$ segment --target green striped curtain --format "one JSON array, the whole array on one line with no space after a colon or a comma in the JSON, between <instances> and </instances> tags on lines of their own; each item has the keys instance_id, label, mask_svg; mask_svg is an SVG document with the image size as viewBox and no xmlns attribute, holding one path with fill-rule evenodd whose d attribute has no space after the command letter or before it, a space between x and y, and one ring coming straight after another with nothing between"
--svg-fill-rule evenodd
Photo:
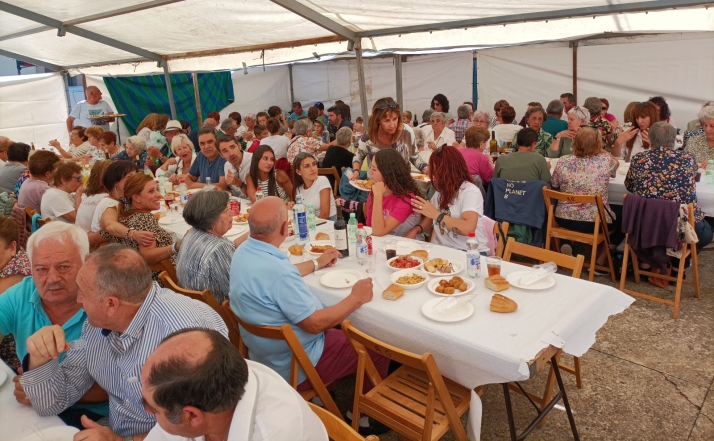
<instances>
[{"instance_id":1,"label":"green striped curtain","mask_svg":"<svg viewBox=\"0 0 714 441\"><path fill-rule=\"evenodd\" d=\"M118 112L126 114L123 120L128 130L133 134L146 115L150 113L171 114L164 75L152 75L150 76L113 77L105 77L104 82L107 87ZM197 76L202 111L204 118L210 111L219 111L228 106L234 99L234 91L230 71L198 73ZM190 121L192 128L201 128L201 123L197 118L197 114L193 82L190 73L170 74L178 120Z\"/></svg>"}]
</instances>

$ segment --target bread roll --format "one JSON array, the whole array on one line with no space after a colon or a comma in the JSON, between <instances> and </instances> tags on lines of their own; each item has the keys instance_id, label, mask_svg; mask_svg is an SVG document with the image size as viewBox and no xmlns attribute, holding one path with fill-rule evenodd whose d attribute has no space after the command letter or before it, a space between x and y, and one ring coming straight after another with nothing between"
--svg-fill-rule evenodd
<instances>
[{"instance_id":1,"label":"bread roll","mask_svg":"<svg viewBox=\"0 0 714 441\"><path fill-rule=\"evenodd\" d=\"M502 291L507 289L510 287L510 283L501 275L494 275L484 279L485 287L493 291Z\"/></svg>"},{"instance_id":2,"label":"bread roll","mask_svg":"<svg viewBox=\"0 0 714 441\"><path fill-rule=\"evenodd\" d=\"M427 261L428 257L428 252L425 250L417 250L410 253L410 256L416 257L422 259L422 261Z\"/></svg>"},{"instance_id":3,"label":"bread roll","mask_svg":"<svg viewBox=\"0 0 714 441\"><path fill-rule=\"evenodd\" d=\"M315 239L316 240L330 240L330 236L328 234L321 232L320 232L316 234Z\"/></svg>"},{"instance_id":4,"label":"bread roll","mask_svg":"<svg viewBox=\"0 0 714 441\"><path fill-rule=\"evenodd\" d=\"M387 300L396 300L404 294L405 289L400 286L395 284L391 284L388 288L382 292L382 297Z\"/></svg>"},{"instance_id":5,"label":"bread roll","mask_svg":"<svg viewBox=\"0 0 714 441\"><path fill-rule=\"evenodd\" d=\"M288 249L289 253L295 256L302 256L304 251L303 247L298 245L291 245Z\"/></svg>"},{"instance_id":6,"label":"bread roll","mask_svg":"<svg viewBox=\"0 0 714 441\"><path fill-rule=\"evenodd\" d=\"M508 313L513 312L517 310L517 303L511 299L500 294L497 293L493 295L490 305L490 310L494 312L503 313Z\"/></svg>"}]
</instances>

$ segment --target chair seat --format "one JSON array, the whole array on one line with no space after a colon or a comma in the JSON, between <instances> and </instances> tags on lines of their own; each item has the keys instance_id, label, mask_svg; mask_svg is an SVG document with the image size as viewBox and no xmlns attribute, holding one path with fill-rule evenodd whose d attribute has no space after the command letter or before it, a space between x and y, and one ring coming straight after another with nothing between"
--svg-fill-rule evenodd
<instances>
[{"instance_id":1,"label":"chair seat","mask_svg":"<svg viewBox=\"0 0 714 441\"><path fill-rule=\"evenodd\" d=\"M360 409L362 413L374 417L400 432L397 428L402 427L414 432L423 433L424 429L429 381L426 373L406 366L402 366L364 396L360 401ZM462 416L468 409L470 404L470 390L444 377L447 389L451 397L458 416ZM437 396L435 404L432 432L432 439L438 439L450 428L448 419L441 403Z\"/></svg>"}]
</instances>

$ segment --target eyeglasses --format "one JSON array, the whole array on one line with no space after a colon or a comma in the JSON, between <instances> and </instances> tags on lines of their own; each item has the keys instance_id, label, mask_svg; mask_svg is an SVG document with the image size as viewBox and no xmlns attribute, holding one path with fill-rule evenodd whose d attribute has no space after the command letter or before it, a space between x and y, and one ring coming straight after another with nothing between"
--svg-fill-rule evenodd
<instances>
[{"instance_id":1,"label":"eyeglasses","mask_svg":"<svg viewBox=\"0 0 714 441\"><path fill-rule=\"evenodd\" d=\"M78 182L82 182L82 176L80 175L78 176L72 176L72 179L77 181Z\"/></svg>"},{"instance_id":2,"label":"eyeglasses","mask_svg":"<svg viewBox=\"0 0 714 441\"><path fill-rule=\"evenodd\" d=\"M387 101L376 106L376 109L379 110L385 110L388 108L394 109L397 107L397 103L393 101Z\"/></svg>"}]
</instances>

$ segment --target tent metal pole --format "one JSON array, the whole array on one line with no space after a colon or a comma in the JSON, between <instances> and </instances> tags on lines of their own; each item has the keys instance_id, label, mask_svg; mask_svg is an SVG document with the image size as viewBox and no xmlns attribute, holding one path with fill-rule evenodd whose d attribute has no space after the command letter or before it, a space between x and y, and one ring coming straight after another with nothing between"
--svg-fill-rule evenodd
<instances>
[{"instance_id":1,"label":"tent metal pole","mask_svg":"<svg viewBox=\"0 0 714 441\"><path fill-rule=\"evenodd\" d=\"M355 32L336 22L319 12L314 10L295 0L269 0L272 2L315 24L335 34L350 40L356 40Z\"/></svg>"},{"instance_id":2,"label":"tent metal pole","mask_svg":"<svg viewBox=\"0 0 714 441\"><path fill-rule=\"evenodd\" d=\"M290 91L290 96L291 106L293 102L295 102L294 96L293 79L293 64L289 64L288 67L289 71Z\"/></svg>"},{"instance_id":3,"label":"tent metal pole","mask_svg":"<svg viewBox=\"0 0 714 441\"><path fill-rule=\"evenodd\" d=\"M166 84L167 93L172 117L173 121L177 119L177 115L175 105L172 88L171 82L170 71L169 73L168 63L164 63L163 67Z\"/></svg>"},{"instance_id":4,"label":"tent metal pole","mask_svg":"<svg viewBox=\"0 0 714 441\"><path fill-rule=\"evenodd\" d=\"M202 127L202 120L203 122L202 113L202 109L200 99L200 91L198 82L197 77L197 73L191 73L194 90L194 95L197 114L198 128Z\"/></svg>"},{"instance_id":5,"label":"tent metal pole","mask_svg":"<svg viewBox=\"0 0 714 441\"><path fill-rule=\"evenodd\" d=\"M577 59L578 45L578 41L572 41L570 45L572 48L572 70L573 94L575 98L576 102L577 102L578 93L577 92L578 66Z\"/></svg>"},{"instance_id":6,"label":"tent metal pole","mask_svg":"<svg viewBox=\"0 0 714 441\"><path fill-rule=\"evenodd\" d=\"M404 113L403 96L403 88L402 65L402 55L395 54L395 64L396 86L396 90L397 102Z\"/></svg>"},{"instance_id":7,"label":"tent metal pole","mask_svg":"<svg viewBox=\"0 0 714 441\"><path fill-rule=\"evenodd\" d=\"M18 60L27 62L36 66L44 67L56 71L60 71L64 69L62 67L48 62L35 59L27 56L4 50L0 49L0 55L4 56Z\"/></svg>"},{"instance_id":8,"label":"tent metal pole","mask_svg":"<svg viewBox=\"0 0 714 441\"><path fill-rule=\"evenodd\" d=\"M357 66L361 109L362 115L361 115L364 121L368 120L368 115L367 98L365 81L363 61L362 54L362 48L361 39L357 39L355 46L355 50Z\"/></svg>"}]
</instances>

